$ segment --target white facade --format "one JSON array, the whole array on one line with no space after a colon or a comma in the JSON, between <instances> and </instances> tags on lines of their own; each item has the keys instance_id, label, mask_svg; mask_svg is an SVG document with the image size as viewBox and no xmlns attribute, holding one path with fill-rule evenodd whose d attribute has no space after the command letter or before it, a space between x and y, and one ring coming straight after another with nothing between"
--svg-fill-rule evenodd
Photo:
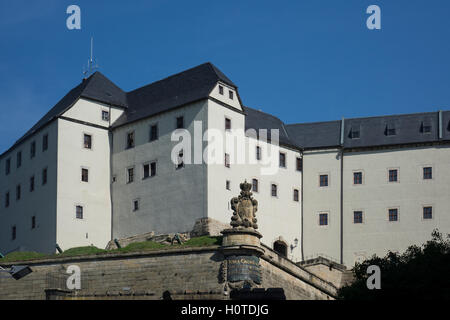
<instances>
[{"instance_id":1,"label":"white facade","mask_svg":"<svg viewBox=\"0 0 450 320\"><path fill-rule=\"evenodd\" d=\"M446 143L346 150L342 147L298 148L286 144L276 145L245 133L247 116L236 88L218 81L207 97L136 120L120 122L127 109L84 97L78 99L54 119L0 156L0 252L5 253L16 250L54 252L56 243L64 250L72 247L92 245L103 248L112 239L150 232L169 233L190 231L197 219L208 217L228 224L232 214L230 199L238 195L240 182L258 183L253 193L259 204L257 215L259 230L263 235L262 242L272 248L277 243L285 244L287 256L295 261L322 255L347 265L375 254L383 255L389 250L402 251L412 244L420 244L429 239L433 229L438 227L441 232L450 232L450 216L446 210L450 205L450 147ZM194 139L183 152L185 164L178 167L171 159L172 151L179 142L171 139L181 116L184 127ZM233 136L241 143L234 147L226 143L218 156L218 163L196 159L196 152L206 150L217 134L228 139ZM264 174L262 170L268 166L268 159L276 162L276 174ZM245 163L237 163L236 156L241 146L245 151ZM423 179L423 167L432 167L432 179ZM361 172L363 183L354 185L354 172ZM397 209L397 221L389 221L389 209ZM389 182L389 172L397 169L397 182ZM432 207L432 219L424 219L423 210ZM279 166L280 153L284 154L286 166ZM355 223L355 212L361 212L361 223ZM34 191L30 189L30 179L34 175ZM157 135L151 139L151 130L156 126ZM47 149L43 148L44 135L48 137ZM47 173L47 182L42 184L44 168ZM229 156L230 166L224 164L225 154ZM256 159L256 147L260 149L261 159ZM17 166L18 152L21 152L21 166ZM35 157L29 154L35 141ZM134 145L127 145L131 132ZM20 199L15 198L20 184ZM7 175L6 170L8 160L11 164ZM302 168L298 167L298 159L302 159ZM322 182L320 176L326 176L326 183ZM86 147L86 134L90 142ZM7 193L10 201L6 207Z\"/></svg>"}]
</instances>

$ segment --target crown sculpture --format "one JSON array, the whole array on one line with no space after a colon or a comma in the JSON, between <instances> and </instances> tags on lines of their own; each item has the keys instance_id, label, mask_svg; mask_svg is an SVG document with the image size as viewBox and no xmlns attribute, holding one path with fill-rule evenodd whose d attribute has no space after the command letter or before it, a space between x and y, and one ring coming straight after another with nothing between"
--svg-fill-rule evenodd
<instances>
[{"instance_id":1,"label":"crown sculpture","mask_svg":"<svg viewBox=\"0 0 450 320\"><path fill-rule=\"evenodd\" d=\"M230 225L234 228L252 228L256 230L258 228L256 216L256 212L258 207L258 203L257 200L253 199L251 189L252 185L245 180L245 182L240 184L241 191L239 196L231 199L231 208L234 210Z\"/></svg>"}]
</instances>

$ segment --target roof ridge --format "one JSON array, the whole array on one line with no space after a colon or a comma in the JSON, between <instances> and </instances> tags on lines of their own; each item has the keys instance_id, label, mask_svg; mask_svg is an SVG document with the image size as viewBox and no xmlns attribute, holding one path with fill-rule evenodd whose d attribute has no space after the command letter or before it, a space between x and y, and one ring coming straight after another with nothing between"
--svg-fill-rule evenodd
<instances>
[{"instance_id":1,"label":"roof ridge","mask_svg":"<svg viewBox=\"0 0 450 320\"><path fill-rule=\"evenodd\" d=\"M142 86L130 91L126 92L127 95L136 91L150 86L160 82L168 80L168 79L176 77L186 73L200 67L204 65L211 64L210 62L206 62L188 69L179 72L166 77L159 80L157 80L146 85Z\"/></svg>"}]
</instances>

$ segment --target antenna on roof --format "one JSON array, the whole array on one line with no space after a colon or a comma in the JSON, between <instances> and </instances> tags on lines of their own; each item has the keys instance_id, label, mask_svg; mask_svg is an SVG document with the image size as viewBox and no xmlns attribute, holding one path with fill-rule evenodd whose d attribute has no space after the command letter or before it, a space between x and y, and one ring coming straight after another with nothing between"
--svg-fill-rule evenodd
<instances>
[{"instance_id":1,"label":"antenna on roof","mask_svg":"<svg viewBox=\"0 0 450 320\"><path fill-rule=\"evenodd\" d=\"M85 79L94 73L97 68L98 70L98 66L95 57L94 59L93 49L94 41L92 36L91 38L90 57L88 61L87 69L83 68L84 79Z\"/></svg>"}]
</instances>

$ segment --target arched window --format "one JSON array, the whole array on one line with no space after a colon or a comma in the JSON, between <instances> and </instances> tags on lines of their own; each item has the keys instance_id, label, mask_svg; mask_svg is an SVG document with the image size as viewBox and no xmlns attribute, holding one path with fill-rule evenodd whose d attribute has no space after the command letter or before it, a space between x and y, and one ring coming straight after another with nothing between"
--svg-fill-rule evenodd
<instances>
[{"instance_id":1,"label":"arched window","mask_svg":"<svg viewBox=\"0 0 450 320\"><path fill-rule=\"evenodd\" d=\"M287 244L285 242L278 240L274 242L273 247L274 251L275 251L281 255L285 257L287 256Z\"/></svg>"}]
</instances>

